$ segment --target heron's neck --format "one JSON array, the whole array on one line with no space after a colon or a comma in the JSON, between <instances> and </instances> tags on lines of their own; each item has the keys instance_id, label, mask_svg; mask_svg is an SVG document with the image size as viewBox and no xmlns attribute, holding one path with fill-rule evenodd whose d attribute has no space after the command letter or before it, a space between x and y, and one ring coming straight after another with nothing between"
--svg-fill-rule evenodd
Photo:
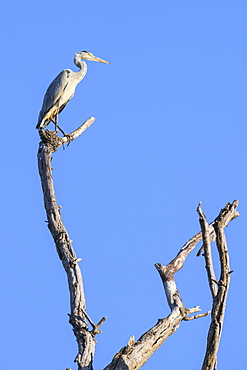
<instances>
[{"instance_id":1,"label":"heron's neck","mask_svg":"<svg viewBox=\"0 0 247 370\"><path fill-rule=\"evenodd\" d=\"M75 57L74 60L74 64L80 69L77 73L82 75L82 79L84 77L87 71L87 64L78 57Z\"/></svg>"}]
</instances>

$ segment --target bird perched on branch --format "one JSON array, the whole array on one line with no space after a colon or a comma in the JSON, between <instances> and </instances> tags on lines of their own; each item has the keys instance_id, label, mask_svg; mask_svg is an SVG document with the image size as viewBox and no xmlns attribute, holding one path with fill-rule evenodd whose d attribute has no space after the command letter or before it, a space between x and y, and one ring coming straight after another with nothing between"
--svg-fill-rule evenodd
<instances>
[{"instance_id":1,"label":"bird perched on branch","mask_svg":"<svg viewBox=\"0 0 247 370\"><path fill-rule=\"evenodd\" d=\"M66 105L73 96L77 85L85 76L87 71L87 66L83 59L88 60L106 63L109 64L108 62L95 56L91 53L86 51L76 52L74 59L74 64L81 69L77 72L73 72L72 70L68 69L63 70L52 82L49 86L46 92L43 100L43 104L41 110L39 114L38 122L36 128L38 129L42 129L46 128L51 120L55 125L55 131L58 127L64 135L63 131L58 125L58 114L64 109Z\"/></svg>"}]
</instances>

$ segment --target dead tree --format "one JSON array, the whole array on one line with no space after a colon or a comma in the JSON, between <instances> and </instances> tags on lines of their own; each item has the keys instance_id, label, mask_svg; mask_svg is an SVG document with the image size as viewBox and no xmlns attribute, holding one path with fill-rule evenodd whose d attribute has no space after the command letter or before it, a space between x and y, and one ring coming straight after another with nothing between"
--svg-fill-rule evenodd
<instances>
[{"instance_id":1,"label":"dead tree","mask_svg":"<svg viewBox=\"0 0 247 370\"><path fill-rule=\"evenodd\" d=\"M224 230L230 221L238 216L237 208L238 200L232 203L228 203L220 212L218 216L212 223L208 224L199 204L198 209L201 231L190 239L179 251L177 255L171 262L164 266L159 263L155 264L163 283L168 304L171 311L168 317L161 319L137 340L132 336L127 343L113 358L111 362L104 370L136 370L142 367L149 358L162 344L166 339L178 329L182 321L196 319L207 315L211 312L192 315L201 310L198 306L191 308L185 308L175 282L175 273L182 268L186 258L202 239L203 245L197 254L204 254L209 285L213 299L211 317L211 323L208 334L207 347L202 370L216 369L217 354L222 328L227 294L230 281L230 275L229 258ZM53 153L61 146L69 143L80 135L94 122L94 118L89 118L85 123L72 133L61 138L54 132L48 130L40 132L41 141L38 152L38 165L44 198L44 204L47 216L48 227L54 240L57 252L67 275L70 295L70 308L69 321L72 326L78 345L78 353L74 360L78 365L78 370L92 370L95 347L95 336L100 333L99 329L106 317L102 318L98 324L93 323L86 310L86 305L81 270L79 266L80 260L73 249L69 235L62 221L60 208L57 204L53 183L51 163ZM211 243L215 238L219 256L221 271L218 281L214 272L211 254Z\"/></svg>"}]
</instances>

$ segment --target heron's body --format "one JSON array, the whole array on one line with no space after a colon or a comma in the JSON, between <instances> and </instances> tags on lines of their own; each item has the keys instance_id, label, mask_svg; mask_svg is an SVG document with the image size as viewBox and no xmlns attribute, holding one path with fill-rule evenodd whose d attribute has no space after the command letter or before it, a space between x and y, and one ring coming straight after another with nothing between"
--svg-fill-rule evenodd
<instances>
[{"instance_id":1,"label":"heron's body","mask_svg":"<svg viewBox=\"0 0 247 370\"><path fill-rule=\"evenodd\" d=\"M53 121L56 125L58 120L58 115L64 108L69 101L73 97L77 84L85 77L87 70L87 66L85 62L80 59L83 59L99 61L106 63L109 63L92 55L90 52L78 52L75 56L74 61L75 65L81 69L77 72L73 72L72 70L68 69L63 70L52 82L49 86L45 94L41 110L39 114L38 122L36 128L39 129L43 129L48 126L49 122Z\"/></svg>"}]
</instances>

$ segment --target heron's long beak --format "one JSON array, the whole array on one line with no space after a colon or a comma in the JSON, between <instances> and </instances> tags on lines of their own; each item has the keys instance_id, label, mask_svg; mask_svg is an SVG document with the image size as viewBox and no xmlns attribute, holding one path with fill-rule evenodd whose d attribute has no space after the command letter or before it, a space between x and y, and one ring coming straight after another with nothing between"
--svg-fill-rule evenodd
<instances>
[{"instance_id":1,"label":"heron's long beak","mask_svg":"<svg viewBox=\"0 0 247 370\"><path fill-rule=\"evenodd\" d=\"M94 56L93 60L98 62L107 63L105 64L110 64L110 63L104 60Z\"/></svg>"}]
</instances>

